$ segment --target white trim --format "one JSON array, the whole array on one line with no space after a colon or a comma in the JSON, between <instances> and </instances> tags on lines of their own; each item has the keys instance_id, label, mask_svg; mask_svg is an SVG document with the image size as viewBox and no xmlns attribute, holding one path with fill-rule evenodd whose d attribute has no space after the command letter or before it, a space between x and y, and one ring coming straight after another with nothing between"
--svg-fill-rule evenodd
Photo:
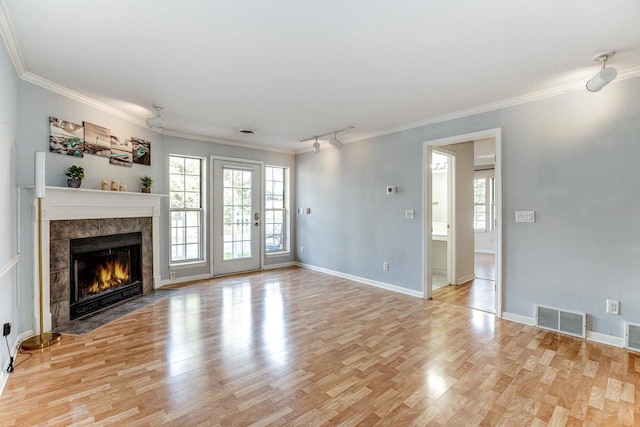
<instances>
[{"instance_id":1,"label":"white trim","mask_svg":"<svg viewBox=\"0 0 640 427\"><path fill-rule=\"evenodd\" d=\"M165 279L160 281L160 288L169 285L179 284L188 282L204 280L213 278L208 274L200 274L202 275L187 276L174 279Z\"/></svg>"},{"instance_id":2,"label":"white trim","mask_svg":"<svg viewBox=\"0 0 640 427\"><path fill-rule=\"evenodd\" d=\"M286 251L271 253L265 253L265 257L268 259L272 258L276 258L290 256L291 254L292 253L288 250Z\"/></svg>"},{"instance_id":3,"label":"white trim","mask_svg":"<svg viewBox=\"0 0 640 427\"><path fill-rule=\"evenodd\" d=\"M491 254L495 255L496 254L495 250L479 250L477 249L473 251L477 253Z\"/></svg>"},{"instance_id":4,"label":"white trim","mask_svg":"<svg viewBox=\"0 0 640 427\"><path fill-rule=\"evenodd\" d=\"M240 142L219 138L176 131L165 128L164 135L179 138L220 144L252 149L273 152L295 155L297 151L283 148Z\"/></svg>"},{"instance_id":5,"label":"white trim","mask_svg":"<svg viewBox=\"0 0 640 427\"><path fill-rule=\"evenodd\" d=\"M265 162L260 160L246 159L224 156L210 155L210 169L209 173L210 192L211 201L210 230L210 275L213 277L231 274L237 274L252 271L263 270L265 265L265 248L264 229L265 207L264 199L265 191ZM260 264L257 270L240 271L228 273L222 273L216 274L215 267L214 226L215 206L215 161L239 163L243 163L255 165L259 168L260 176L259 189L260 187L260 193L258 198L260 207L260 226L258 231L260 248Z\"/></svg>"},{"instance_id":6,"label":"white trim","mask_svg":"<svg viewBox=\"0 0 640 427\"><path fill-rule=\"evenodd\" d=\"M431 147L446 145L468 141L472 141L489 138L493 138L496 152L495 164L496 220L496 255L495 260L496 266L495 291L495 313L497 317L502 317L502 295L503 291L502 280L502 231L503 227L502 218L502 173L502 157L501 153L502 139L502 128L493 128L465 134L452 136L423 142L423 210L424 214L423 221L422 244L423 258L422 281L425 298L431 298L430 280L431 270L430 256L431 252L431 226L426 222L430 221L432 209L430 201L432 197L427 167L431 164Z\"/></svg>"},{"instance_id":7,"label":"white trim","mask_svg":"<svg viewBox=\"0 0 640 427\"><path fill-rule=\"evenodd\" d=\"M591 331L587 331L586 338L587 340L620 348L625 348L625 340L623 337L619 337L602 333Z\"/></svg>"},{"instance_id":8,"label":"white trim","mask_svg":"<svg viewBox=\"0 0 640 427\"><path fill-rule=\"evenodd\" d=\"M176 270L189 269L194 268L205 267L208 263L204 260L198 260L198 261L179 263L170 264L169 266L169 270L171 271Z\"/></svg>"},{"instance_id":9,"label":"white trim","mask_svg":"<svg viewBox=\"0 0 640 427\"><path fill-rule=\"evenodd\" d=\"M13 30L13 26L7 12L4 0L0 0L0 34L5 42L7 50L18 76L22 76L26 71L26 69L23 58L20 51L16 36Z\"/></svg>"},{"instance_id":10,"label":"white trim","mask_svg":"<svg viewBox=\"0 0 640 427\"><path fill-rule=\"evenodd\" d=\"M297 265L296 262L292 261L291 262L287 262L275 264L269 264L264 266L262 270L270 270L282 268L285 268Z\"/></svg>"},{"instance_id":11,"label":"white trim","mask_svg":"<svg viewBox=\"0 0 640 427\"><path fill-rule=\"evenodd\" d=\"M2 267L0 269L0 279L5 274L20 261L21 255L17 254Z\"/></svg>"},{"instance_id":12,"label":"white trim","mask_svg":"<svg viewBox=\"0 0 640 427\"><path fill-rule=\"evenodd\" d=\"M478 114L506 108L553 97L577 91L585 90L586 79L580 81L516 97L506 99L434 117L424 120L402 125L397 127L385 129L355 136L351 138L340 139L345 144L361 141L434 124ZM616 83L633 78L640 77L640 67L634 67L618 73L617 78L611 83ZM309 149L295 151L299 154L310 151Z\"/></svg>"},{"instance_id":13,"label":"white trim","mask_svg":"<svg viewBox=\"0 0 640 427\"><path fill-rule=\"evenodd\" d=\"M469 275L458 278L457 283L455 284L460 285L466 283L475 279L475 274L469 274Z\"/></svg>"},{"instance_id":14,"label":"white trim","mask_svg":"<svg viewBox=\"0 0 640 427\"><path fill-rule=\"evenodd\" d=\"M409 289L395 285L368 279L336 271L299 262L294 263L300 267L309 269L350 280L360 283L395 292L419 298L423 298L423 294L422 292Z\"/></svg>"},{"instance_id":15,"label":"white trim","mask_svg":"<svg viewBox=\"0 0 640 427\"><path fill-rule=\"evenodd\" d=\"M162 133L155 129L148 128L144 119L133 115L77 92L51 81L27 71L20 75L21 79L50 91L66 97L78 102L120 118L150 130L157 133Z\"/></svg>"},{"instance_id":16,"label":"white trim","mask_svg":"<svg viewBox=\"0 0 640 427\"><path fill-rule=\"evenodd\" d=\"M534 318L504 311L503 312L501 318L505 320L506 320L530 326L534 326L535 322Z\"/></svg>"}]
</instances>

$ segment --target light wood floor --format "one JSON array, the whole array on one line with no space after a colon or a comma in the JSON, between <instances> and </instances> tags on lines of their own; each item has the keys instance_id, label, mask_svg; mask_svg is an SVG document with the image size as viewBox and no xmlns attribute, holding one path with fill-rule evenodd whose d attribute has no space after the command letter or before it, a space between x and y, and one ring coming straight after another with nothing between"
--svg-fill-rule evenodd
<instances>
[{"instance_id":1,"label":"light wood floor","mask_svg":"<svg viewBox=\"0 0 640 427\"><path fill-rule=\"evenodd\" d=\"M495 314L495 293L494 289L495 281L495 258L494 254L475 253L475 279L464 284L455 286L451 285L446 286L440 289L434 290L432 298L442 301L490 312Z\"/></svg>"},{"instance_id":2,"label":"light wood floor","mask_svg":"<svg viewBox=\"0 0 640 427\"><path fill-rule=\"evenodd\" d=\"M571 425L636 425L640 423L640 357L634 353L497 319L491 314L434 300L428 301L367 286L304 269L293 268L213 280L185 286L180 291L83 336L65 335L61 344L33 355L12 373L0 402L0 425L165 425L362 425L417 426L498 425L516 426Z\"/></svg>"}]
</instances>

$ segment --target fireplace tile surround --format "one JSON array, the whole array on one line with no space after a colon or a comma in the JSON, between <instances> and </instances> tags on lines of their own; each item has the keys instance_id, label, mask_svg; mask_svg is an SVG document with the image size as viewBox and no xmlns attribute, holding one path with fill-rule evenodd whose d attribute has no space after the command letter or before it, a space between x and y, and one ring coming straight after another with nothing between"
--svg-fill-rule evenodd
<instances>
[{"instance_id":1,"label":"fireplace tile surround","mask_svg":"<svg viewBox=\"0 0 640 427\"><path fill-rule=\"evenodd\" d=\"M54 187L47 186L43 200L42 223L43 305L44 309L43 318L44 330L48 331L69 319L69 288L70 239L141 231L143 235L143 292L146 293L160 286L160 229L159 225L161 199L169 196L155 193L140 193ZM34 332L39 334L38 263L38 220L36 212L34 219L33 247L34 251ZM37 213L38 199L33 198L33 203Z\"/></svg>"},{"instance_id":2,"label":"fireplace tile surround","mask_svg":"<svg viewBox=\"0 0 640 427\"><path fill-rule=\"evenodd\" d=\"M153 290L153 276L152 217L136 217L134 218L113 218L51 221L50 226L50 304L53 329L57 328L70 320L70 289L69 285L71 268L70 264L69 249L71 239L115 235L136 232L142 232L142 271L143 295Z\"/></svg>"}]
</instances>

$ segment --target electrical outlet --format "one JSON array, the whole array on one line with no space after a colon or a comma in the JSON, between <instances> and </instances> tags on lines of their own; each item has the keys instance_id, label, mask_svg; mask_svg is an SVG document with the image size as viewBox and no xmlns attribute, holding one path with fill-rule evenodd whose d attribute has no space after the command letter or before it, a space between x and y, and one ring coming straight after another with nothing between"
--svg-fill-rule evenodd
<instances>
[{"instance_id":1,"label":"electrical outlet","mask_svg":"<svg viewBox=\"0 0 640 427\"><path fill-rule=\"evenodd\" d=\"M607 299L607 303L606 310L607 313L619 315L620 302L616 300L611 300Z\"/></svg>"},{"instance_id":2,"label":"electrical outlet","mask_svg":"<svg viewBox=\"0 0 640 427\"><path fill-rule=\"evenodd\" d=\"M304 254L304 246L300 246L300 254Z\"/></svg>"},{"instance_id":3,"label":"electrical outlet","mask_svg":"<svg viewBox=\"0 0 640 427\"><path fill-rule=\"evenodd\" d=\"M170 280L175 280L176 278L176 273L175 271L171 271L170 274Z\"/></svg>"},{"instance_id":4,"label":"electrical outlet","mask_svg":"<svg viewBox=\"0 0 640 427\"><path fill-rule=\"evenodd\" d=\"M8 336L11 332L11 323L5 323L3 326L3 337L4 337Z\"/></svg>"},{"instance_id":5,"label":"electrical outlet","mask_svg":"<svg viewBox=\"0 0 640 427\"><path fill-rule=\"evenodd\" d=\"M389 262L385 262L387 261L383 262L383 270L385 271L389 271Z\"/></svg>"}]
</instances>

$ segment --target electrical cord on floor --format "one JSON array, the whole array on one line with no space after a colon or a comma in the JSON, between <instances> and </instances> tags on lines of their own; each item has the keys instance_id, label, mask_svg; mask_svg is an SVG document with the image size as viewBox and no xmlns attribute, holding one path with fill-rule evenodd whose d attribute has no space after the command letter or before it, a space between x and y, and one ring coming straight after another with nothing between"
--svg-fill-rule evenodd
<instances>
[{"instance_id":1,"label":"electrical cord on floor","mask_svg":"<svg viewBox=\"0 0 640 427\"><path fill-rule=\"evenodd\" d=\"M19 345L18 348L18 353L24 355L26 355L29 356L13 367L16 368L23 364L26 361L30 359L33 355L33 353L26 352L22 351L21 347Z\"/></svg>"},{"instance_id":2,"label":"electrical cord on floor","mask_svg":"<svg viewBox=\"0 0 640 427\"><path fill-rule=\"evenodd\" d=\"M13 365L14 359L11 355L11 353L9 345L7 336L5 334L5 341L7 346L8 352L10 358L10 362L8 368L7 366L7 371L8 373L12 373L14 371L14 367Z\"/></svg>"}]
</instances>

